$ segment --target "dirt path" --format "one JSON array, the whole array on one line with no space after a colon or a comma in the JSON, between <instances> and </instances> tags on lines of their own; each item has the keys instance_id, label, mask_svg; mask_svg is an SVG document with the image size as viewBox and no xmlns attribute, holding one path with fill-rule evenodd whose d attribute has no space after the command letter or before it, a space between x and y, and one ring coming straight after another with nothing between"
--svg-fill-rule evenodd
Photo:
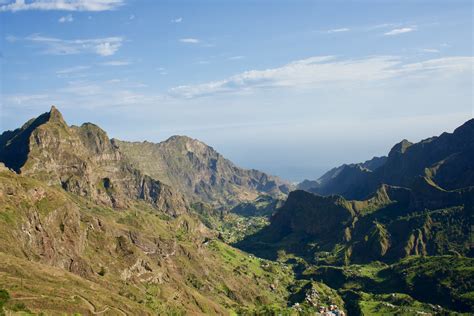
<instances>
[{"instance_id":1,"label":"dirt path","mask_svg":"<svg viewBox=\"0 0 474 316\"><path fill-rule=\"evenodd\" d=\"M39 295L41 296L32 296L16 297L12 297L11 300L29 300L42 299L48 297L44 295Z\"/></svg>"},{"instance_id":2,"label":"dirt path","mask_svg":"<svg viewBox=\"0 0 474 316\"><path fill-rule=\"evenodd\" d=\"M96 306L89 300L83 296L81 295L73 295L72 298L79 298L85 302L92 314L96 315L105 313L105 312L109 310L109 306L105 306L103 310L99 311L96 310Z\"/></svg>"}]
</instances>

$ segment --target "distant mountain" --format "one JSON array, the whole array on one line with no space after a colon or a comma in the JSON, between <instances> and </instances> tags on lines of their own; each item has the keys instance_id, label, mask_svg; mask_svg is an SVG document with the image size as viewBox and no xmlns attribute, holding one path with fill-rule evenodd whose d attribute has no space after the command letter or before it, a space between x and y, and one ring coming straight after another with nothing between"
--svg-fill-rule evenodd
<instances>
[{"instance_id":1,"label":"distant mountain","mask_svg":"<svg viewBox=\"0 0 474 316\"><path fill-rule=\"evenodd\" d=\"M366 177L374 171L385 164L388 157L385 156L381 157L375 157L362 163L350 164L345 164L341 166L333 168L320 177L318 180L305 180L296 186L298 189L325 195L330 194L340 194L344 195L345 192L351 192L351 190L355 190L353 185L360 185L362 181L366 181Z\"/></svg>"},{"instance_id":2,"label":"distant mountain","mask_svg":"<svg viewBox=\"0 0 474 316\"><path fill-rule=\"evenodd\" d=\"M474 119L471 119L451 133L444 133L437 137L433 137L414 144L404 139L393 147L387 157L375 158L364 163L340 166L331 170L316 181L305 181L299 184L298 188L323 195L338 194L350 199L364 199L374 192L382 184L386 184L398 186L411 187L418 177L426 177L443 189L452 190L474 185L474 168L471 162L474 160Z\"/></svg>"},{"instance_id":3,"label":"distant mountain","mask_svg":"<svg viewBox=\"0 0 474 316\"><path fill-rule=\"evenodd\" d=\"M139 142L126 142L113 139L113 144L139 169L150 176L163 182L177 189L182 193L192 202L204 202L219 208L229 208L241 202L252 201L260 195L269 195L275 198L284 198L293 187L290 183L256 170L248 170L237 167L230 161L226 159L211 147L198 140L183 136L174 136L161 143Z\"/></svg>"}]
</instances>

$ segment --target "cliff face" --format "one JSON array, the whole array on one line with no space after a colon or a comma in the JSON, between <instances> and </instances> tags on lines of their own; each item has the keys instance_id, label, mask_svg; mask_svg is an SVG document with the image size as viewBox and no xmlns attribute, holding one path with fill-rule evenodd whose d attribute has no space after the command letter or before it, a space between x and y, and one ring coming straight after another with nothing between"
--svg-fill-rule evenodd
<instances>
[{"instance_id":1,"label":"cliff face","mask_svg":"<svg viewBox=\"0 0 474 316\"><path fill-rule=\"evenodd\" d=\"M93 124L87 123L79 127L69 127L65 122L61 114L56 108L52 107L51 111L27 123L21 128L13 132L4 133L1 137L3 147L0 151L0 160L4 162L6 166L15 170L23 175L35 178L46 182L51 185L59 185L67 191L81 196L88 197L102 204L119 208L126 208L131 199L140 199L153 204L159 209L173 216L186 213L186 203L182 195L174 191L169 186L142 173L131 165L109 139L106 133L101 129Z\"/></svg>"},{"instance_id":2,"label":"cliff face","mask_svg":"<svg viewBox=\"0 0 474 316\"><path fill-rule=\"evenodd\" d=\"M276 177L271 176L257 170L248 170L239 168L221 155L211 147L197 140L183 136L174 136L165 141L157 144L147 142L133 143L114 140L112 141L128 159L133 162L135 166L152 177L168 184L182 192L192 202L205 202L220 208L232 207L240 202L253 200L263 193L277 198L286 196L292 188L290 184Z\"/></svg>"}]
</instances>

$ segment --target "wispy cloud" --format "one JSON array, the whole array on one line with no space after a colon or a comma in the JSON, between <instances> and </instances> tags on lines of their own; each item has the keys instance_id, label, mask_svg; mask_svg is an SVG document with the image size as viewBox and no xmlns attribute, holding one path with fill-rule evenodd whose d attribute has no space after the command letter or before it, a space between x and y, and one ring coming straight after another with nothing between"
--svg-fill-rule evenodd
<instances>
[{"instance_id":1,"label":"wispy cloud","mask_svg":"<svg viewBox=\"0 0 474 316\"><path fill-rule=\"evenodd\" d=\"M227 59L231 60L238 60L243 59L246 57L244 56L239 55L237 56L232 56Z\"/></svg>"},{"instance_id":2,"label":"wispy cloud","mask_svg":"<svg viewBox=\"0 0 474 316\"><path fill-rule=\"evenodd\" d=\"M116 60L114 61L110 61L101 63L100 65L105 66L126 66L132 64L128 61L120 60Z\"/></svg>"},{"instance_id":3,"label":"wispy cloud","mask_svg":"<svg viewBox=\"0 0 474 316\"><path fill-rule=\"evenodd\" d=\"M102 92L102 88L99 84L87 82L88 81L69 81L67 87L60 89L60 92L64 93L68 93L77 96L87 96L96 95Z\"/></svg>"},{"instance_id":4,"label":"wispy cloud","mask_svg":"<svg viewBox=\"0 0 474 316\"><path fill-rule=\"evenodd\" d=\"M20 105L20 104L29 103L36 101L47 99L49 96L45 94L19 94L15 95L11 95L6 98L6 101L9 102Z\"/></svg>"},{"instance_id":5,"label":"wispy cloud","mask_svg":"<svg viewBox=\"0 0 474 316\"><path fill-rule=\"evenodd\" d=\"M95 109L103 107L131 106L135 106L145 104L155 104L161 96L154 94L146 94L137 92L136 89L147 87L141 83L132 82L125 80L115 78L104 82L98 81L77 80L75 81L69 81L65 87L57 90L55 99L64 101L64 104L69 104L73 107L75 103L83 104L83 107L89 107Z\"/></svg>"},{"instance_id":6,"label":"wispy cloud","mask_svg":"<svg viewBox=\"0 0 474 316\"><path fill-rule=\"evenodd\" d=\"M177 17L179 18L172 19L171 22L174 23L180 23L184 20L183 19L182 17Z\"/></svg>"},{"instance_id":7,"label":"wispy cloud","mask_svg":"<svg viewBox=\"0 0 474 316\"><path fill-rule=\"evenodd\" d=\"M393 36L402 34L412 32L416 30L416 27L402 27L404 28L400 28L392 29L392 30L385 33L383 34L386 36Z\"/></svg>"},{"instance_id":8,"label":"wispy cloud","mask_svg":"<svg viewBox=\"0 0 474 316\"><path fill-rule=\"evenodd\" d=\"M74 21L73 16L70 14L68 14L68 15L60 17L58 20L59 23L70 23Z\"/></svg>"},{"instance_id":9,"label":"wispy cloud","mask_svg":"<svg viewBox=\"0 0 474 316\"><path fill-rule=\"evenodd\" d=\"M379 29L388 28L393 28L401 26L403 24L397 23L382 23L380 24L372 25L365 28L366 31L370 31Z\"/></svg>"},{"instance_id":10,"label":"wispy cloud","mask_svg":"<svg viewBox=\"0 0 474 316\"><path fill-rule=\"evenodd\" d=\"M113 10L123 5L125 1L123 0L35 0L31 1L19 0L9 1L0 7L0 11L9 11L13 12L29 10L48 10L71 11L104 11Z\"/></svg>"},{"instance_id":11,"label":"wispy cloud","mask_svg":"<svg viewBox=\"0 0 474 316\"><path fill-rule=\"evenodd\" d=\"M438 71L447 73L472 70L473 57L457 57L436 59L415 63L404 63L402 58L393 56L375 56L358 59L341 60L331 56L317 56L306 59L294 61L281 67L262 70L252 70L241 73L222 80L193 85L184 85L172 88L169 92L173 96L185 98L191 98L224 93L235 93L260 89L279 88L312 88L324 87L328 85L358 85L369 82L375 82L411 74L422 75L429 72Z\"/></svg>"},{"instance_id":12,"label":"wispy cloud","mask_svg":"<svg viewBox=\"0 0 474 316\"><path fill-rule=\"evenodd\" d=\"M440 51L439 49L431 48L423 48L419 51L426 53L439 53Z\"/></svg>"},{"instance_id":13,"label":"wispy cloud","mask_svg":"<svg viewBox=\"0 0 474 316\"><path fill-rule=\"evenodd\" d=\"M85 53L91 53L103 56L110 56L115 54L121 46L123 41L123 37L112 37L92 39L85 39L67 40L50 37L47 37L34 34L23 39L45 47L44 53L55 55L69 55Z\"/></svg>"},{"instance_id":14,"label":"wispy cloud","mask_svg":"<svg viewBox=\"0 0 474 316\"><path fill-rule=\"evenodd\" d=\"M329 34L335 33L346 32L350 31L350 29L348 28L336 28L334 29L330 29L325 32Z\"/></svg>"},{"instance_id":15,"label":"wispy cloud","mask_svg":"<svg viewBox=\"0 0 474 316\"><path fill-rule=\"evenodd\" d=\"M74 73L83 71L91 68L89 67L91 66L76 66L72 67L61 69L57 71L56 72L57 75L62 75Z\"/></svg>"},{"instance_id":16,"label":"wispy cloud","mask_svg":"<svg viewBox=\"0 0 474 316\"><path fill-rule=\"evenodd\" d=\"M201 42L199 39L193 38L181 38L179 41L183 43L193 44L197 44Z\"/></svg>"},{"instance_id":17,"label":"wispy cloud","mask_svg":"<svg viewBox=\"0 0 474 316\"><path fill-rule=\"evenodd\" d=\"M156 69L159 73L161 75L167 75L168 73L164 67L157 67Z\"/></svg>"}]
</instances>

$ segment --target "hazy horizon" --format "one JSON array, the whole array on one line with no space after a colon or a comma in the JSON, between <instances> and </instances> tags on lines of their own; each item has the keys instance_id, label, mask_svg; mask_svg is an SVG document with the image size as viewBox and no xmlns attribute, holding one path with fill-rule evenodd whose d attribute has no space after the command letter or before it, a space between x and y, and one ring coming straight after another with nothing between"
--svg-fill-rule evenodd
<instances>
[{"instance_id":1,"label":"hazy horizon","mask_svg":"<svg viewBox=\"0 0 474 316\"><path fill-rule=\"evenodd\" d=\"M57 1L14 2L2 0L0 4L1 34L1 82L0 131L14 129L56 104L70 125L93 121L112 137L133 141L162 141L173 135L185 135L202 140L239 166L257 169L294 181L316 178L329 169L344 163L360 162L387 153L393 145L404 138L413 142L453 130L473 117L473 92L472 1L400 1L381 4L374 1L358 1L341 5L327 1L273 2L255 1L219 3L215 1L188 2L134 1L77 1L66 6Z\"/></svg>"}]
</instances>

